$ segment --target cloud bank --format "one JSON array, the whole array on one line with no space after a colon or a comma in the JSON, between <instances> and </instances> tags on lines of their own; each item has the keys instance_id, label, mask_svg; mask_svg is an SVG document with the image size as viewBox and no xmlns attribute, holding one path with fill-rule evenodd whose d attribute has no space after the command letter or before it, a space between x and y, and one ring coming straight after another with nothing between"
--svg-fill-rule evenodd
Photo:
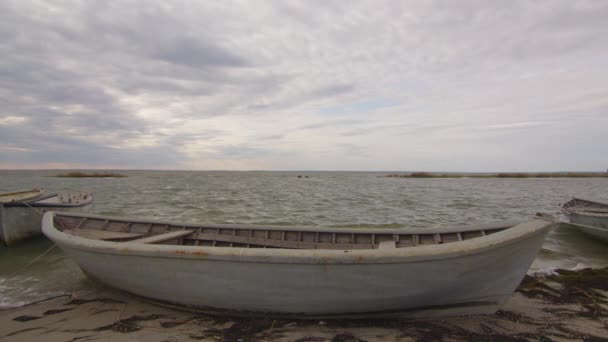
<instances>
[{"instance_id":1,"label":"cloud bank","mask_svg":"<svg viewBox=\"0 0 608 342\"><path fill-rule=\"evenodd\" d=\"M601 1L565 1L488 3L484 1L435 2L361 1L347 4L341 1L224 1L217 3L186 1L2 1L0 11L0 168L120 168L183 169L520 171L555 170L606 170L608 141L608 3Z\"/></svg>"}]
</instances>

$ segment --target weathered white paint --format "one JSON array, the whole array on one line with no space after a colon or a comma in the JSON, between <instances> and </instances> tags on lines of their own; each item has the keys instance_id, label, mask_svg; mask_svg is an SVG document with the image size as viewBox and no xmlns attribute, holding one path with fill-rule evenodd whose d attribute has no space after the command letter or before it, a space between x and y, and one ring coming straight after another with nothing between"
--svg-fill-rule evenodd
<instances>
[{"instance_id":1,"label":"weathered white paint","mask_svg":"<svg viewBox=\"0 0 608 342\"><path fill-rule=\"evenodd\" d=\"M41 227L42 217L45 212L50 211L85 212L91 212L93 205L94 197L89 193L90 199L77 204L64 203L61 196L54 196L39 202L34 202L24 206L16 206L0 205L0 241L8 246L14 245L20 241L41 234Z\"/></svg>"},{"instance_id":2,"label":"weathered white paint","mask_svg":"<svg viewBox=\"0 0 608 342\"><path fill-rule=\"evenodd\" d=\"M554 221L539 218L490 235L460 242L412 247L360 250L306 250L159 245L92 240L64 233L54 227L53 212L48 212L43 219L43 233L74 259L88 276L108 285L141 296L185 306L191 306L217 311L228 310L231 314L249 312L306 317L406 316L411 317L463 314L491 313L510 297L526 273Z\"/></svg>"},{"instance_id":3,"label":"weathered white paint","mask_svg":"<svg viewBox=\"0 0 608 342\"><path fill-rule=\"evenodd\" d=\"M568 218L571 224L582 232L593 238L595 238L608 243L608 212L604 213L594 213L590 212L576 211L576 206L568 206L571 201L586 202L596 207L608 209L608 204L574 198L570 201L565 203L562 207L562 211Z\"/></svg>"},{"instance_id":4,"label":"weathered white paint","mask_svg":"<svg viewBox=\"0 0 608 342\"><path fill-rule=\"evenodd\" d=\"M28 190L24 190L9 192L0 193L0 204L5 203L16 201L22 201L32 199L41 195L43 191L40 189L32 189Z\"/></svg>"}]
</instances>

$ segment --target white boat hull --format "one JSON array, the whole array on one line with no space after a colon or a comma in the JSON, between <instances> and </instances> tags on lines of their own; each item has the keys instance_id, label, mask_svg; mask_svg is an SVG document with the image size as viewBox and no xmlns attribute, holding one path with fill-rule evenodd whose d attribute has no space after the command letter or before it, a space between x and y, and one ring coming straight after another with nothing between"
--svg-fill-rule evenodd
<instances>
[{"instance_id":1,"label":"white boat hull","mask_svg":"<svg viewBox=\"0 0 608 342\"><path fill-rule=\"evenodd\" d=\"M597 217L580 215L573 213L569 214L569 219L570 223L583 233L590 237L595 238L608 243L608 217Z\"/></svg>"},{"instance_id":2,"label":"white boat hull","mask_svg":"<svg viewBox=\"0 0 608 342\"><path fill-rule=\"evenodd\" d=\"M118 248L116 243L83 239L59 232L53 226L52 213L48 213L43 222L43 232L73 259L88 276L109 286L141 296L183 306L194 307L215 312L242 313L262 313L280 316L317 317L354 317L367 316L430 317L428 316L492 313L510 297L526 273L552 224L540 219L523 224L520 230L496 233L484 238L487 243L480 246L473 240L460 243L399 249L388 252L373 250L344 251L338 250L285 250L157 245L122 243ZM525 224L534 229L534 233L523 234Z\"/></svg>"},{"instance_id":3,"label":"white boat hull","mask_svg":"<svg viewBox=\"0 0 608 342\"><path fill-rule=\"evenodd\" d=\"M51 205L37 206L4 206L0 205L0 241L6 245L11 246L16 244L20 241L42 234L41 227L42 218L44 213L50 211L75 212L92 212L93 202L91 202L82 206L55 206Z\"/></svg>"},{"instance_id":4,"label":"white boat hull","mask_svg":"<svg viewBox=\"0 0 608 342\"><path fill-rule=\"evenodd\" d=\"M598 239L605 242L608 242L608 211L604 213L577 212L564 205L562 208L563 213L567 216L570 223L579 230L590 237ZM608 208L608 205L601 203L578 199L572 199L574 200L586 202L598 207Z\"/></svg>"}]
</instances>

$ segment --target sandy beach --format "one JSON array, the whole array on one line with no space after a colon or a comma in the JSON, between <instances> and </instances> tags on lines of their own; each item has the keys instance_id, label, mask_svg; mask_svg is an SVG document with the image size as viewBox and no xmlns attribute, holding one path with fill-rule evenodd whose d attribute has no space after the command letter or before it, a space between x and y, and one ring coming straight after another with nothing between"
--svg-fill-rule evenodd
<instances>
[{"instance_id":1,"label":"sandy beach","mask_svg":"<svg viewBox=\"0 0 608 342\"><path fill-rule=\"evenodd\" d=\"M260 317L250 318L223 317L171 309L98 285L84 292L70 293L23 306L0 311L0 338L7 341L208 341L296 341L301 342L342 341L573 341L608 341L608 268L571 271L557 270L555 274L544 277L526 277L510 300L495 315L451 317L440 319L405 320L393 319L371 320L285 320Z\"/></svg>"}]
</instances>

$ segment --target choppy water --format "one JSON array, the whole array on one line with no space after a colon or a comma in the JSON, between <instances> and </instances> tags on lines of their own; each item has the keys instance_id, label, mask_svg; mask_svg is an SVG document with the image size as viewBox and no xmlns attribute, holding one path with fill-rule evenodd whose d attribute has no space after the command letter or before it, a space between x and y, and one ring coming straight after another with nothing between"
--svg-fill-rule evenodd
<instances>
[{"instance_id":1,"label":"choppy water","mask_svg":"<svg viewBox=\"0 0 608 342\"><path fill-rule=\"evenodd\" d=\"M0 192L25 188L42 187L48 192L77 190L93 192L96 198L94 212L102 214L143 217L189 223L194 222L309 225L341 227L427 227L436 225L482 223L510 220L524 220L536 211L560 216L558 204L573 196L608 201L608 178L506 179L472 178L438 179L401 179L380 177L387 173L337 172L199 172L127 171L128 178L55 178L56 171L0 171ZM65 258L58 248L53 249L35 263L24 269L32 260L52 246L45 238L32 240L12 248L0 247L0 307L14 305L90 286L73 262ZM550 234L533 267L534 271L553 267L608 266L607 245L599 243L563 225ZM311 178L298 178L297 175L305 175Z\"/></svg>"}]
</instances>

